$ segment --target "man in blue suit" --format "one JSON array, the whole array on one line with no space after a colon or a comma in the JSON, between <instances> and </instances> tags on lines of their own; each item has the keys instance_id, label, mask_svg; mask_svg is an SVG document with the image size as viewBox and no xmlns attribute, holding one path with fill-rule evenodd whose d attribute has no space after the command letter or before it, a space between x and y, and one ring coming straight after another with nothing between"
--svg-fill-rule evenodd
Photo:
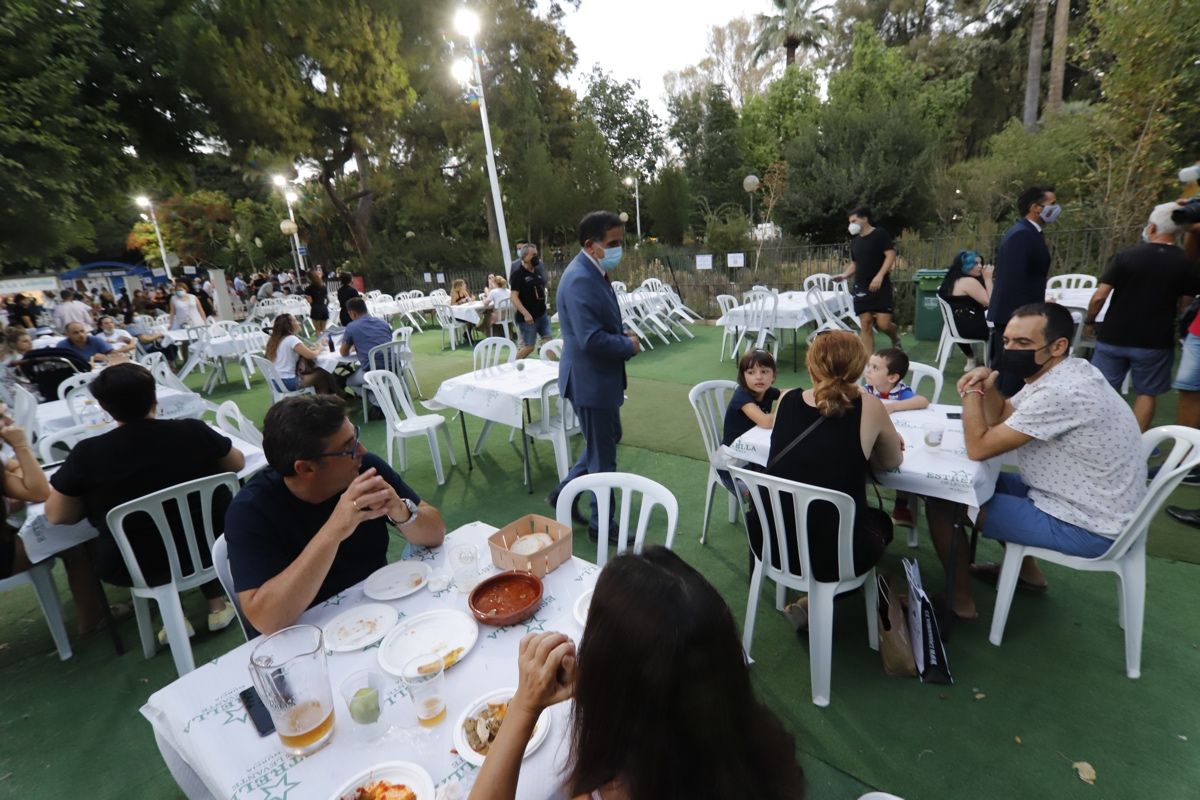
<instances>
[{"instance_id":1,"label":"man in blue suit","mask_svg":"<svg viewBox=\"0 0 1200 800\"><path fill-rule=\"evenodd\" d=\"M1044 302L1051 257L1042 232L1044 226L1054 222L1061 212L1053 187L1034 186L1024 191L1018 198L1018 209L1022 216L1005 234L996 253L994 284L986 316L992 325L989 353L989 366L1000 371L998 387L1004 396L1011 397L1025 384L1020 377L1003 369L1003 333L1014 310L1026 304Z\"/></svg>"},{"instance_id":2,"label":"man in blue suit","mask_svg":"<svg viewBox=\"0 0 1200 800\"><path fill-rule=\"evenodd\" d=\"M555 506L560 492L568 482L583 475L616 470L616 447L621 438L620 407L623 403L626 384L625 361L641 351L641 345L636 336L623 330L619 306L608 275L621 261L624 226L617 214L597 210L586 215L579 224L580 252L566 268L557 286L556 303L563 342L559 368L559 393L571 402L579 419L585 442L584 451L563 481L547 499L548 505ZM594 542L599 538L597 506L593 496L588 532Z\"/></svg>"}]
</instances>

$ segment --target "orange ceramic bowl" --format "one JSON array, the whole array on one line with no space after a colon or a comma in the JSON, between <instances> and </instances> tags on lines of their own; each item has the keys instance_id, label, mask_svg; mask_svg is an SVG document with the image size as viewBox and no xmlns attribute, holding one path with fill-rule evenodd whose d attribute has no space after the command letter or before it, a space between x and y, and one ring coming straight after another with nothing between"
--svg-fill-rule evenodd
<instances>
[{"instance_id":1,"label":"orange ceramic bowl","mask_svg":"<svg viewBox=\"0 0 1200 800\"><path fill-rule=\"evenodd\" d=\"M483 624L501 627L522 621L533 615L540 604L543 594L543 581L535 575L526 572L506 571L490 577L479 583L468 596L468 605L476 619Z\"/></svg>"}]
</instances>

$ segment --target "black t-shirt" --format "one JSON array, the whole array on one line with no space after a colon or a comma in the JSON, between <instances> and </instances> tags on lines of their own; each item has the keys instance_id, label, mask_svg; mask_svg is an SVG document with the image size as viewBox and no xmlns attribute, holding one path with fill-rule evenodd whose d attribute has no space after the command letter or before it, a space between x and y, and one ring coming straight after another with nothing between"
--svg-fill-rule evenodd
<instances>
[{"instance_id":1,"label":"black t-shirt","mask_svg":"<svg viewBox=\"0 0 1200 800\"><path fill-rule=\"evenodd\" d=\"M1166 349L1173 348L1176 335L1175 329L1180 297L1200 294L1200 267L1191 263L1181 248L1164 244L1146 243L1120 252L1115 255L1100 281L1113 287L1110 303L1097 333L1098 341L1115 346Z\"/></svg>"},{"instance_id":2,"label":"black t-shirt","mask_svg":"<svg viewBox=\"0 0 1200 800\"><path fill-rule=\"evenodd\" d=\"M851 259L855 265L855 274L854 279L856 290L860 292L866 292L871 282L882 267L887 251L896 249L892 237L886 230L880 227L874 227L871 233L854 237L850 243ZM890 286L890 273L884 279L882 289Z\"/></svg>"},{"instance_id":3,"label":"black t-shirt","mask_svg":"<svg viewBox=\"0 0 1200 800\"><path fill-rule=\"evenodd\" d=\"M107 433L81 441L71 451L64 463L50 479L51 485L62 494L82 499L86 519L102 533L107 533L106 516L114 507L171 486L222 472L217 463L231 451L232 441L197 419L172 420L144 419L125 424ZM134 548L139 551L139 541L162 542L151 521L135 515L124 526ZM173 529L178 516L168 512Z\"/></svg>"},{"instance_id":4,"label":"black t-shirt","mask_svg":"<svg viewBox=\"0 0 1200 800\"><path fill-rule=\"evenodd\" d=\"M329 518L341 496L340 492L322 503L312 504L297 498L286 486L283 476L273 469L267 468L254 477L236 496L226 515L226 538L235 591L239 592L260 587L294 562ZM382 517L364 522L340 544L333 562L313 602L318 603L363 580L385 564L388 542L387 519ZM385 461L370 453L363 457L360 472L373 468L394 487L399 496L420 503L420 498Z\"/></svg>"},{"instance_id":5,"label":"black t-shirt","mask_svg":"<svg viewBox=\"0 0 1200 800\"><path fill-rule=\"evenodd\" d=\"M311 300L311 313L310 315L312 319L328 319L328 290L324 284L310 283L304 290L304 294L308 296Z\"/></svg>"},{"instance_id":6,"label":"black t-shirt","mask_svg":"<svg viewBox=\"0 0 1200 800\"><path fill-rule=\"evenodd\" d=\"M346 304L348 300L360 296L356 288L351 284L347 284L340 287L337 292L337 296L340 307L339 321L343 327L349 324L350 320Z\"/></svg>"},{"instance_id":7,"label":"black t-shirt","mask_svg":"<svg viewBox=\"0 0 1200 800\"><path fill-rule=\"evenodd\" d=\"M545 279L540 270L536 268L532 271L526 270L520 263L512 272L509 279L510 289L518 294L521 303L531 316L535 319L542 317L546 312L547 308L546 302Z\"/></svg>"},{"instance_id":8,"label":"black t-shirt","mask_svg":"<svg viewBox=\"0 0 1200 800\"><path fill-rule=\"evenodd\" d=\"M781 391L773 386L767 389L761 402L757 400L752 393L739 385L732 396L724 417L722 445L730 445L738 438L756 426L742 410L747 403L752 403L765 413L770 414L772 403L779 398Z\"/></svg>"}]
</instances>

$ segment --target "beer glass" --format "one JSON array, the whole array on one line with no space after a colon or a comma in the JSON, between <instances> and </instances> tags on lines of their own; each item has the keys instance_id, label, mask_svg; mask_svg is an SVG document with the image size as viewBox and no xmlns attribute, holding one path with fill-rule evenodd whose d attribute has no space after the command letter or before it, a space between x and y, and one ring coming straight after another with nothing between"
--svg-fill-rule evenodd
<instances>
[{"instance_id":1,"label":"beer glass","mask_svg":"<svg viewBox=\"0 0 1200 800\"><path fill-rule=\"evenodd\" d=\"M334 707L321 630L315 626L302 624L283 629L265 638L252 651L249 667L252 682L264 704L268 709L285 750L293 755L304 756L322 748L332 736Z\"/></svg>"}]
</instances>

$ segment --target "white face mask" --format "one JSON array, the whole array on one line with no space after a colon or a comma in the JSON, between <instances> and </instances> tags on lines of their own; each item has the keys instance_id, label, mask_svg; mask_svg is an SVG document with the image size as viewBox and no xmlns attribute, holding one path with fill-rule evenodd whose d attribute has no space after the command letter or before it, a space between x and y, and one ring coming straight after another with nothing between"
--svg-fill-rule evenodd
<instances>
[{"instance_id":1,"label":"white face mask","mask_svg":"<svg viewBox=\"0 0 1200 800\"><path fill-rule=\"evenodd\" d=\"M857 223L850 223L848 226L848 231L852 236L856 236L860 234L862 229L861 224Z\"/></svg>"}]
</instances>

